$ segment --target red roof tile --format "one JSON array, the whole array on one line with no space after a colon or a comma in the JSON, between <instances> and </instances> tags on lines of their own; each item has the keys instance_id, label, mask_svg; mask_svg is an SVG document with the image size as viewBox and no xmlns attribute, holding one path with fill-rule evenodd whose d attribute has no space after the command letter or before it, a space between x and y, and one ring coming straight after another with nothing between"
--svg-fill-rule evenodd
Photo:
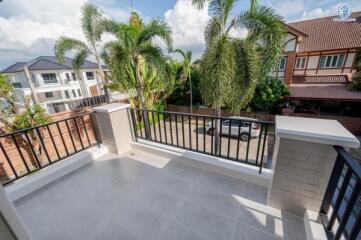
<instances>
[{"instance_id":1,"label":"red roof tile","mask_svg":"<svg viewBox=\"0 0 361 240\"><path fill-rule=\"evenodd\" d=\"M325 75L321 76L293 76L292 79L292 84L301 84L320 83L325 83L329 84L338 83L349 83L348 76L346 75Z\"/></svg>"},{"instance_id":2,"label":"red roof tile","mask_svg":"<svg viewBox=\"0 0 361 240\"><path fill-rule=\"evenodd\" d=\"M335 21L333 20L339 16L326 17L322 18L290 23L288 25L308 35L308 37L305 37L302 42L300 42L298 52L311 51L316 51L336 49L357 48L361 48L361 11L352 14L352 18L356 18L356 21L350 22Z\"/></svg>"}]
</instances>

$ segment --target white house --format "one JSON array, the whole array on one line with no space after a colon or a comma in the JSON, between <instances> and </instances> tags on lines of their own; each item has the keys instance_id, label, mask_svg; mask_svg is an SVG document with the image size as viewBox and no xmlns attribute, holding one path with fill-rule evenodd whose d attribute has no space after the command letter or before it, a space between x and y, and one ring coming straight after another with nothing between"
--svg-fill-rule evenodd
<instances>
[{"instance_id":1,"label":"white house","mask_svg":"<svg viewBox=\"0 0 361 240\"><path fill-rule=\"evenodd\" d=\"M18 62L3 70L2 73L8 76L9 81L14 85L14 95L16 100L20 106L24 106L24 100L26 96L30 97L32 104L41 104L49 113L53 113L70 109L70 101L102 95L104 94L102 83L99 75L97 72L99 66L95 63L87 61L80 67L80 76L77 76L73 69L72 59L66 58L64 64L60 64L57 60L55 56L40 56L28 62Z\"/></svg>"}]
</instances>

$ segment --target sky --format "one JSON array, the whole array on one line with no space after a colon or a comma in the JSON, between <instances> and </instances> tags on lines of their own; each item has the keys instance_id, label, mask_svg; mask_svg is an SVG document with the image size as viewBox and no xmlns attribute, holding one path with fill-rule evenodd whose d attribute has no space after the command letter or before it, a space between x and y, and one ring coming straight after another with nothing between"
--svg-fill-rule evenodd
<instances>
[{"instance_id":1,"label":"sky","mask_svg":"<svg viewBox=\"0 0 361 240\"><path fill-rule=\"evenodd\" d=\"M80 8L87 0L1 0L0 5L0 70L20 61L28 61L38 56L45 55L53 55L53 48L55 40L61 36L66 36L85 40L80 28ZM194 9L190 0L133 0L133 9L140 13L145 22L153 18L161 18L170 26L173 35L174 47L192 51L194 58L200 57L204 49L204 39L203 35L204 29L210 17L207 9L201 10ZM332 0L259 0L260 4L274 8L287 22L292 21L316 18L325 16L336 15L337 6L342 1ZM88 0L99 7L105 16L122 21L127 21L132 8L131 0ZM249 8L249 0L239 0L233 16ZM345 2L352 6L354 11L361 11L361 0L349 0ZM241 31L231 33L241 37L245 35L247 31ZM103 39L102 44L112 38L106 35ZM156 40L155 44L163 44Z\"/></svg>"}]
</instances>

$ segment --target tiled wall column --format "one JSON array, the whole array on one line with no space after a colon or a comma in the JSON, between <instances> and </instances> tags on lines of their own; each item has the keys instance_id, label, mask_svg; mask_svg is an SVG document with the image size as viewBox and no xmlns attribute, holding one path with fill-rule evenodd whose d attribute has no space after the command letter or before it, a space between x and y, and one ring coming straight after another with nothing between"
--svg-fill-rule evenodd
<instances>
[{"instance_id":1,"label":"tiled wall column","mask_svg":"<svg viewBox=\"0 0 361 240\"><path fill-rule=\"evenodd\" d=\"M128 109L130 106L129 104L114 103L94 108L96 113L97 121L102 141L103 144L108 147L110 152L119 155L128 151L131 149L132 135L131 128L132 130L130 119L128 115Z\"/></svg>"},{"instance_id":2,"label":"tiled wall column","mask_svg":"<svg viewBox=\"0 0 361 240\"><path fill-rule=\"evenodd\" d=\"M273 158L273 178L271 186L269 189L268 200L269 204L274 207L303 216L306 210L318 212L327 186L336 157L336 152L333 147L335 145L347 147L359 147L359 141L338 122L334 120L328 120L294 117L276 116L276 139L275 150Z\"/></svg>"}]
</instances>

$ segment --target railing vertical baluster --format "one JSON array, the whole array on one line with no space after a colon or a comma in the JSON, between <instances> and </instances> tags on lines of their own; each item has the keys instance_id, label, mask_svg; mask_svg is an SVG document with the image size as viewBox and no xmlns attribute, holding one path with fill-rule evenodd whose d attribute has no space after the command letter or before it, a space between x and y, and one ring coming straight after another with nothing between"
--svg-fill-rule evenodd
<instances>
[{"instance_id":1,"label":"railing vertical baluster","mask_svg":"<svg viewBox=\"0 0 361 240\"><path fill-rule=\"evenodd\" d=\"M342 185L337 198L336 202L333 207L333 211L328 224L327 228L330 232L331 231L334 224L340 207L345 194L351 178L352 174L352 170L349 168L348 167L347 172L343 180Z\"/></svg>"},{"instance_id":2,"label":"railing vertical baluster","mask_svg":"<svg viewBox=\"0 0 361 240\"><path fill-rule=\"evenodd\" d=\"M65 142L61 129L60 130L59 122L56 123L56 124L58 132L59 132L63 145L67 155L68 157L69 153L69 152L65 143Z\"/></svg>"},{"instance_id":3,"label":"railing vertical baluster","mask_svg":"<svg viewBox=\"0 0 361 240\"><path fill-rule=\"evenodd\" d=\"M172 121L172 114L169 114L169 121L170 129L171 141L171 145L175 145L173 143L173 136Z\"/></svg>"},{"instance_id":4,"label":"railing vertical baluster","mask_svg":"<svg viewBox=\"0 0 361 240\"><path fill-rule=\"evenodd\" d=\"M230 147L231 141L230 143L231 139L231 134L232 124L232 120L229 120L229 124L228 135L228 139L227 154L227 159L231 158L230 157Z\"/></svg>"},{"instance_id":5,"label":"railing vertical baluster","mask_svg":"<svg viewBox=\"0 0 361 240\"><path fill-rule=\"evenodd\" d=\"M41 164L37 155L34 149L31 141L28 135L27 131L24 132L24 133L27 141L31 150L32 153L38 166L38 168L42 168Z\"/></svg>"},{"instance_id":6,"label":"railing vertical baluster","mask_svg":"<svg viewBox=\"0 0 361 240\"><path fill-rule=\"evenodd\" d=\"M199 136L198 131L199 130L198 127L198 116L196 116L196 150L198 153L198 142L199 140L198 141Z\"/></svg>"},{"instance_id":7,"label":"railing vertical baluster","mask_svg":"<svg viewBox=\"0 0 361 240\"><path fill-rule=\"evenodd\" d=\"M259 155L260 147L262 139L263 124L261 124L260 127L260 132L258 140L257 152L256 157L256 165L258 165Z\"/></svg>"},{"instance_id":8,"label":"railing vertical baluster","mask_svg":"<svg viewBox=\"0 0 361 240\"><path fill-rule=\"evenodd\" d=\"M182 125L182 136L183 148L185 148L185 138L184 123L184 116L182 113L181 117Z\"/></svg>"},{"instance_id":9,"label":"railing vertical baluster","mask_svg":"<svg viewBox=\"0 0 361 240\"><path fill-rule=\"evenodd\" d=\"M84 116L79 117L81 118L82 124L85 131L86 137L88 142L88 146L91 146L90 138L89 137L88 132L85 121L84 120Z\"/></svg>"},{"instance_id":10,"label":"railing vertical baluster","mask_svg":"<svg viewBox=\"0 0 361 240\"><path fill-rule=\"evenodd\" d=\"M77 120L76 122L76 117L73 118L73 120L77 131L77 135L78 134L82 149L84 150L84 146L81 135L78 125Z\"/></svg>"},{"instance_id":11,"label":"railing vertical baluster","mask_svg":"<svg viewBox=\"0 0 361 240\"><path fill-rule=\"evenodd\" d=\"M218 146L219 144L219 157L221 157L222 151L222 129L223 123L222 125L222 120L221 118L217 118L219 122L219 130L220 128L219 133L219 141Z\"/></svg>"},{"instance_id":12,"label":"railing vertical baluster","mask_svg":"<svg viewBox=\"0 0 361 240\"><path fill-rule=\"evenodd\" d=\"M30 169L27 163L26 162L26 161L22 152L16 139L15 134L12 134L11 136L13 141L20 156L23 163L24 164L26 169L28 173L30 173Z\"/></svg>"},{"instance_id":13,"label":"railing vertical baluster","mask_svg":"<svg viewBox=\"0 0 361 240\"><path fill-rule=\"evenodd\" d=\"M40 132L40 128L36 128L36 132L39 138L41 144L44 150L44 151L50 165L52 163L51 159L46 147L43 139Z\"/></svg>"},{"instance_id":14,"label":"railing vertical baluster","mask_svg":"<svg viewBox=\"0 0 361 240\"><path fill-rule=\"evenodd\" d=\"M361 226L361 210L358 215L357 217L356 215L356 221L351 231L349 236L349 240L356 240L360 232Z\"/></svg>"},{"instance_id":15,"label":"railing vertical baluster","mask_svg":"<svg viewBox=\"0 0 361 240\"><path fill-rule=\"evenodd\" d=\"M149 134L149 139L152 140L153 140L152 134L151 127L150 123L149 110L145 110L147 118L147 123Z\"/></svg>"},{"instance_id":16,"label":"railing vertical baluster","mask_svg":"<svg viewBox=\"0 0 361 240\"><path fill-rule=\"evenodd\" d=\"M161 124L160 119L160 115L158 111L157 114L158 124L157 122L159 131L160 142L162 143L163 142L162 139Z\"/></svg>"},{"instance_id":17,"label":"railing vertical baluster","mask_svg":"<svg viewBox=\"0 0 361 240\"><path fill-rule=\"evenodd\" d=\"M214 152L214 135L216 132L214 130L214 119L212 116L211 121L211 153L213 156Z\"/></svg>"},{"instance_id":18,"label":"railing vertical baluster","mask_svg":"<svg viewBox=\"0 0 361 240\"><path fill-rule=\"evenodd\" d=\"M352 193L351 197L348 202L347 205L345 212L344 212L336 233L335 235L335 239L340 239L340 238L344 231L346 224L350 217L350 215L352 211L355 206L355 204L358 199L360 193L361 187L360 180L357 179L356 182L354 189Z\"/></svg>"},{"instance_id":19,"label":"railing vertical baluster","mask_svg":"<svg viewBox=\"0 0 361 240\"><path fill-rule=\"evenodd\" d=\"M177 147L179 147L179 143L178 128L178 116L177 118L178 114L175 114L175 121L176 133L176 137Z\"/></svg>"},{"instance_id":20,"label":"railing vertical baluster","mask_svg":"<svg viewBox=\"0 0 361 240\"><path fill-rule=\"evenodd\" d=\"M141 122L140 118L143 118L143 114L142 116L141 110L137 110L137 117L136 122L137 120L137 124L139 127L139 129L140 133L142 139L143 137L143 132L141 124ZM145 129L145 126L143 123L144 127Z\"/></svg>"},{"instance_id":21,"label":"railing vertical baluster","mask_svg":"<svg viewBox=\"0 0 361 240\"><path fill-rule=\"evenodd\" d=\"M0 148L4 155L6 160L10 167L12 171L15 176L15 179L19 178L18 177L18 175L8 155L5 149L2 144L1 139L0 140Z\"/></svg>"},{"instance_id":22,"label":"railing vertical baluster","mask_svg":"<svg viewBox=\"0 0 361 240\"><path fill-rule=\"evenodd\" d=\"M242 121L239 120L238 123L238 129L237 144L237 149L236 156L236 160L239 161L239 153L240 141L241 127Z\"/></svg>"},{"instance_id":23,"label":"railing vertical baluster","mask_svg":"<svg viewBox=\"0 0 361 240\"><path fill-rule=\"evenodd\" d=\"M168 144L167 134L166 123L166 119L164 115L165 115L165 112L163 112L163 123L165 138L165 143Z\"/></svg>"},{"instance_id":24,"label":"railing vertical baluster","mask_svg":"<svg viewBox=\"0 0 361 240\"><path fill-rule=\"evenodd\" d=\"M249 126L248 137L247 144L246 159L246 163L248 163L249 155L249 150L251 138L251 134L252 122L249 122Z\"/></svg>"},{"instance_id":25,"label":"railing vertical baluster","mask_svg":"<svg viewBox=\"0 0 361 240\"><path fill-rule=\"evenodd\" d=\"M48 132L53 146L55 150L56 154L58 158L59 161L61 159L60 156L59 152L56 145L52 134L50 128L48 124L46 127Z\"/></svg>"},{"instance_id":26,"label":"railing vertical baluster","mask_svg":"<svg viewBox=\"0 0 361 240\"><path fill-rule=\"evenodd\" d=\"M89 117L91 122L92 129L96 143L94 144L97 144L99 147L102 142L101 138L101 134L99 130L98 125L96 120L96 116L94 112L90 114L89 113Z\"/></svg>"},{"instance_id":27,"label":"railing vertical baluster","mask_svg":"<svg viewBox=\"0 0 361 240\"><path fill-rule=\"evenodd\" d=\"M71 140L74 150L75 153L78 152L73 138L72 133L71 131L67 120L65 120L66 126Z\"/></svg>"},{"instance_id":28,"label":"railing vertical baluster","mask_svg":"<svg viewBox=\"0 0 361 240\"><path fill-rule=\"evenodd\" d=\"M155 141L157 142L156 126L156 125L154 117L154 111L151 111L152 122L153 126L153 130Z\"/></svg>"},{"instance_id":29,"label":"railing vertical baluster","mask_svg":"<svg viewBox=\"0 0 361 240\"><path fill-rule=\"evenodd\" d=\"M134 115L135 110L133 109L129 109L131 117L133 130L134 132L135 141L139 140L138 139L138 134L136 124L135 115L134 117L135 113Z\"/></svg>"},{"instance_id":30,"label":"railing vertical baluster","mask_svg":"<svg viewBox=\"0 0 361 240\"><path fill-rule=\"evenodd\" d=\"M205 121L206 123L206 119L204 116L203 118L203 152L206 153L206 126Z\"/></svg>"},{"instance_id":31,"label":"railing vertical baluster","mask_svg":"<svg viewBox=\"0 0 361 240\"><path fill-rule=\"evenodd\" d=\"M268 125L266 125L265 130L262 149L262 154L261 158L260 167L259 173L261 174L263 166L263 161L265 149L265 147L267 139L268 129Z\"/></svg>"},{"instance_id":32,"label":"railing vertical baluster","mask_svg":"<svg viewBox=\"0 0 361 240\"><path fill-rule=\"evenodd\" d=\"M191 132L191 117L192 116L188 115L188 120L189 130L188 128L189 132L189 149L192 149L192 145Z\"/></svg>"}]
</instances>

